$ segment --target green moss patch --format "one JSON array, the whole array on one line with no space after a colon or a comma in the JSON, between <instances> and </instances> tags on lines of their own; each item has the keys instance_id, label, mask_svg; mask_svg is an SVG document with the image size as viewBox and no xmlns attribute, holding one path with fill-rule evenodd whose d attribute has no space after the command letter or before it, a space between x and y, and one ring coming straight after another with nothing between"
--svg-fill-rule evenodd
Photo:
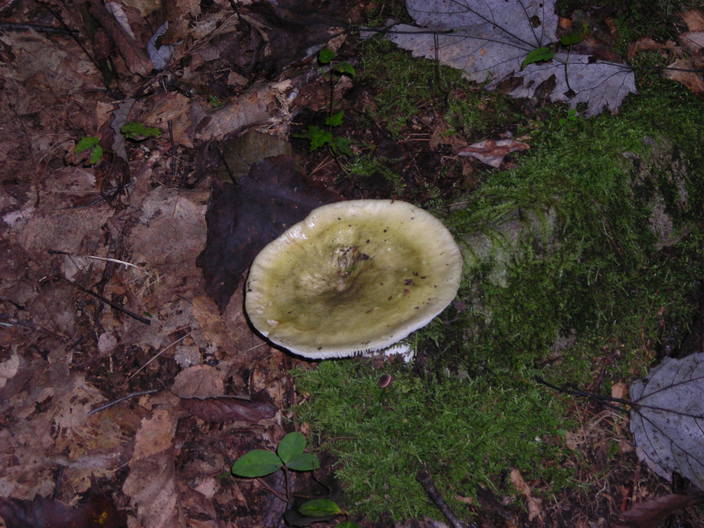
<instances>
[{"instance_id":1,"label":"green moss patch","mask_svg":"<svg viewBox=\"0 0 704 528\"><path fill-rule=\"evenodd\" d=\"M428 470L453 507L466 513L466 508L453 497L473 497L478 486L506 491L508 484L499 476L508 468L518 468L526 478L540 478L559 483L565 483L566 473L558 463L562 455L555 438L569 425L561 420L562 404L531 383L526 383L519 375L513 380L498 387L489 379L480 377L461 379L451 378L419 377L404 366L387 366L381 371L374 368L369 361L331 361L320 364L316 371L297 373L298 389L310 395L310 402L300 408L300 419L312 422L320 435L321 447L338 456L335 473L344 483L348 507L374 518L388 515L394 519L418 518L428 515L437 518L437 513L414 477L419 470ZM393 376L393 382L385 389L377 386L381 373ZM552 460L537 468L535 460Z\"/></svg>"}]
</instances>

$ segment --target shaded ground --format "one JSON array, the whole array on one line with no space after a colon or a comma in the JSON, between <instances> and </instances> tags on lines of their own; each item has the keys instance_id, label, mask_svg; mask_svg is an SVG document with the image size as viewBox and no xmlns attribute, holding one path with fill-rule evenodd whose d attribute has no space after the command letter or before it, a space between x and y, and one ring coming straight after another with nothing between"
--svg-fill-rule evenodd
<instances>
[{"instance_id":1,"label":"shaded ground","mask_svg":"<svg viewBox=\"0 0 704 528\"><path fill-rule=\"evenodd\" d=\"M82 502L109 519L105 526L224 527L283 526L285 483L281 472L258 482L227 476L231 461L252 448L273 449L284 433L296 429L290 409L299 399L288 370L314 366L272 348L251 331L243 314L240 275L261 243L263 228L249 225L270 202L254 191L244 201L262 206L238 217L237 197L220 205L237 211L219 228L253 236L239 247L252 253L229 262L233 249L202 254L217 221L206 214L213 187L218 197L229 197L222 182L268 182L276 190L307 184L311 191L271 205L271 211L292 210L294 215L266 218L278 228L299 219L311 206L337 198L394 197L428 206L449 201L475 187L482 175L480 161L458 156L446 123L431 103L392 134L379 120L370 87L341 78L332 83L307 50L314 46L338 48L339 59L354 61L360 43L343 39L329 17L355 24L376 5L261 4L247 7L235 2L176 2L162 9L149 2L126 2L113 17L100 2L4 2L3 22L36 24L36 28L6 27L0 37L2 193L0 197L0 324L0 497L31 500L40 496L74 506ZM478 504L466 499L480 526L604 526L632 503L666 488L635 461L625 418L601 407L579 406L581 428L571 432L567 443L591 464L585 487L535 504L541 515L529 522L527 509L487 491ZM368 148L384 166L342 168L333 149L308 150L310 137L293 139L293 148L280 139L301 134L327 114L332 87L335 104L346 110L346 121L334 132ZM6 526L56 526L75 515L42 501L18 504ZM155 72L143 46L165 19L171 23L160 44L178 43L166 68ZM323 469L315 475L292 475L288 487L305 497L335 485ZM95 165L74 146L85 136L97 137L104 153ZM159 128L159 136L143 133L126 140L118 129L129 121ZM511 101L506 113L519 112L539 121L542 112L533 105ZM487 138L511 129L503 125L481 131ZM266 161L250 174L248 166L270 156L285 156ZM401 526L434 526L421 519ZM133 37L115 21L127 20Z\"/></svg>"}]
</instances>

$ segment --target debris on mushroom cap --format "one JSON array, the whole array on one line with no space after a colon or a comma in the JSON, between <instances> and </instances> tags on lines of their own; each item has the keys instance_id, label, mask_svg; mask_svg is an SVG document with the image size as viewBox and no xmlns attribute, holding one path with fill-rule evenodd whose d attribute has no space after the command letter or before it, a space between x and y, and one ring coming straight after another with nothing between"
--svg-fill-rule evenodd
<instances>
[{"instance_id":1,"label":"debris on mushroom cap","mask_svg":"<svg viewBox=\"0 0 704 528\"><path fill-rule=\"evenodd\" d=\"M246 286L245 309L252 324L264 337L294 353L312 359L349 356L390 346L428 323L450 303L458 290L462 269L462 255L452 236L442 223L432 215L409 203L389 200L355 200L334 203L314 209L306 219L291 227L262 250L252 264Z\"/></svg>"}]
</instances>

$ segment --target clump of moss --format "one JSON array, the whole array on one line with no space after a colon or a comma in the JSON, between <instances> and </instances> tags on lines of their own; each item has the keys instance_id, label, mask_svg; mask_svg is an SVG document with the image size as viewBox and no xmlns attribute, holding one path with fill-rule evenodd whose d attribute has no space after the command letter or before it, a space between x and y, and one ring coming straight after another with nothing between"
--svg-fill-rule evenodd
<instances>
[{"instance_id":1,"label":"clump of moss","mask_svg":"<svg viewBox=\"0 0 704 528\"><path fill-rule=\"evenodd\" d=\"M437 517L437 513L414 476L423 468L432 475L436 485L462 517L467 517L468 510L455 497L472 497L480 486L506 493L510 487L500 475L508 468L517 468L528 478L541 478L558 484L565 483L566 473L559 461L563 455L555 439L568 425L561 420L561 403L521 377L520 372L512 381L496 386L491 379L481 377L460 379L454 377L418 376L407 367L389 364L382 372L394 378L387 388L380 388L377 382L381 373L367 361L331 361L319 365L315 372L297 372L297 385L300 391L311 396L308 403L299 408L299 418L313 424L322 448L337 455L336 475L345 484L346 506L374 518L386 515L394 519ZM538 467L535 460L553 460Z\"/></svg>"}]
</instances>

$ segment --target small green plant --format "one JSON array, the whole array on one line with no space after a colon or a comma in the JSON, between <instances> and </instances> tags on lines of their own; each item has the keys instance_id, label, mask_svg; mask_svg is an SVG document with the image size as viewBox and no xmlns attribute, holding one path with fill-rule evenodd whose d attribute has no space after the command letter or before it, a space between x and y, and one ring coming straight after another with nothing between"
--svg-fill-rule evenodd
<instances>
[{"instance_id":1,"label":"small green plant","mask_svg":"<svg viewBox=\"0 0 704 528\"><path fill-rule=\"evenodd\" d=\"M161 134L161 129L154 127L150 127L138 122L128 122L119 129L125 138L136 141L140 141L152 137L159 137Z\"/></svg>"},{"instance_id":2,"label":"small green plant","mask_svg":"<svg viewBox=\"0 0 704 528\"><path fill-rule=\"evenodd\" d=\"M293 136L307 140L309 144L309 150L312 152L322 147L327 146L336 154L343 154L349 156L352 154L349 141L347 138L336 136L332 133L331 129L341 125L344 118L344 111L341 110L329 116L325 119L324 123L328 128L322 128L316 125L309 125L304 133Z\"/></svg>"},{"instance_id":3,"label":"small green plant","mask_svg":"<svg viewBox=\"0 0 704 528\"><path fill-rule=\"evenodd\" d=\"M551 60L555 56L555 51L548 47L540 47L535 49L534 49L528 53L522 62L521 69L530 64L544 62Z\"/></svg>"},{"instance_id":4,"label":"small green plant","mask_svg":"<svg viewBox=\"0 0 704 528\"><path fill-rule=\"evenodd\" d=\"M213 108L217 108L222 107L224 103L221 99L214 95L209 95L207 99L208 104Z\"/></svg>"},{"instance_id":5,"label":"small green plant","mask_svg":"<svg viewBox=\"0 0 704 528\"><path fill-rule=\"evenodd\" d=\"M580 121L580 117L576 109L570 108L567 112L566 116L563 118L559 118L558 122L561 127L565 127L570 126L574 127L578 125Z\"/></svg>"},{"instance_id":6,"label":"small green plant","mask_svg":"<svg viewBox=\"0 0 704 528\"><path fill-rule=\"evenodd\" d=\"M103 153L104 152L102 147L99 143L99 138L95 136L85 136L80 139L74 149L75 153L80 153L89 150L89 156L88 161L91 165L95 165L102 161Z\"/></svg>"},{"instance_id":7,"label":"small green plant","mask_svg":"<svg viewBox=\"0 0 704 528\"><path fill-rule=\"evenodd\" d=\"M341 75L346 75L353 78L356 74L355 68L348 62L343 61L339 62L335 60L336 55L332 50L325 48L318 53L318 60L319 64L324 65L330 64L331 68L331 73Z\"/></svg>"},{"instance_id":8,"label":"small green plant","mask_svg":"<svg viewBox=\"0 0 704 528\"><path fill-rule=\"evenodd\" d=\"M311 471L319 468L319 461L315 455L308 453L304 453L306 442L305 437L300 432L292 432L283 437L279 444L275 453L267 450L257 449L250 451L239 458L232 465L231 472L235 475L249 478L266 476L282 468L298 471Z\"/></svg>"},{"instance_id":9,"label":"small green plant","mask_svg":"<svg viewBox=\"0 0 704 528\"><path fill-rule=\"evenodd\" d=\"M316 470L320 467L318 458L313 454L304 452L306 441L304 436L298 432L292 432L284 436L279 443L275 452L261 449L254 449L241 456L232 464L231 473L236 476L248 478L260 478L271 474L281 469L284 471L286 486L286 502L291 504L288 482L287 471L291 470L300 472ZM332 500L324 498L315 498L302 503L296 509L299 514L306 517L315 518L329 517L345 514L341 508ZM337 525L346 528L352 528L357 525L348 521Z\"/></svg>"},{"instance_id":10,"label":"small green plant","mask_svg":"<svg viewBox=\"0 0 704 528\"><path fill-rule=\"evenodd\" d=\"M329 84L330 92L327 117L324 122L325 128L314 125L309 125L305 132L293 136L308 140L310 152L326 146L336 155L352 156L349 139L335 136L332 132L333 128L341 126L344 120L344 110L333 112L333 96L334 82L337 77L344 75L351 77L356 76L356 70L350 63L343 61L335 61L335 54L332 50L325 48L318 53L318 63L322 65L330 65Z\"/></svg>"}]
</instances>

